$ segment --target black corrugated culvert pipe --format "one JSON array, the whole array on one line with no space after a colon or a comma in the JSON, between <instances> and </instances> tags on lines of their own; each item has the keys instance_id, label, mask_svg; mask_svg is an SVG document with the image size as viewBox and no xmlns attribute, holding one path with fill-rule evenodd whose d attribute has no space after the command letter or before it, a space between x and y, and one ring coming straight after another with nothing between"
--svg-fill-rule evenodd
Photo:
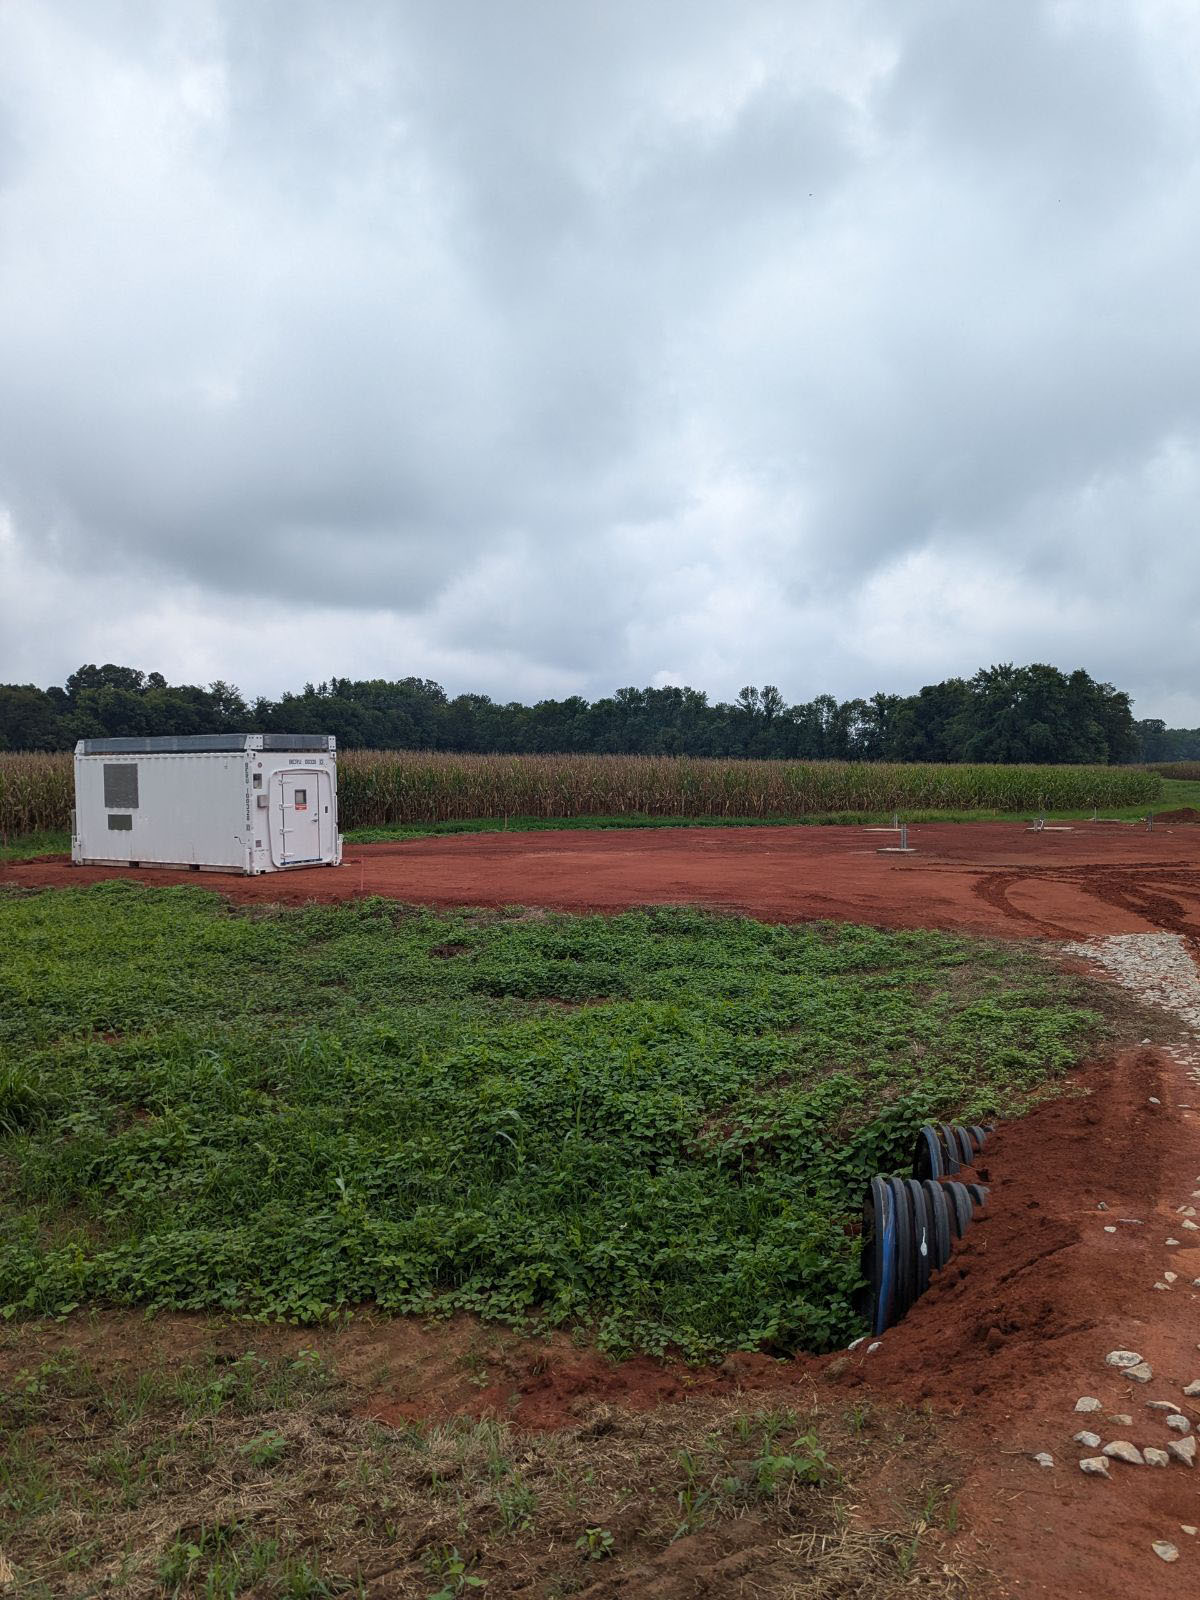
<instances>
[{"instance_id":1,"label":"black corrugated culvert pipe","mask_svg":"<svg viewBox=\"0 0 1200 1600\"><path fill-rule=\"evenodd\" d=\"M913 1158L913 1179L881 1176L872 1179L864 1196L861 1259L864 1286L856 1302L875 1336L901 1320L929 1284L931 1274L947 1264L955 1241L963 1237L976 1207L986 1204L987 1186L961 1182L953 1175L974 1164L992 1128L957 1124L925 1124L918 1133Z\"/></svg>"}]
</instances>

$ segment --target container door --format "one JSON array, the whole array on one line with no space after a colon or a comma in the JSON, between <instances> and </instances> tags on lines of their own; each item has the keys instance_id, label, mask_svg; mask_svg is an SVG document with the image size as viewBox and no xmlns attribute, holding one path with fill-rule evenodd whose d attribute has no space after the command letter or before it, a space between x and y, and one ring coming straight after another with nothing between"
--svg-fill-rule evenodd
<instances>
[{"instance_id":1,"label":"container door","mask_svg":"<svg viewBox=\"0 0 1200 1600\"><path fill-rule=\"evenodd\" d=\"M281 866L322 860L322 808L327 802L328 774L313 769L305 770L295 769L280 772L278 776L279 790L277 806L279 821L278 854L275 858Z\"/></svg>"},{"instance_id":2,"label":"container door","mask_svg":"<svg viewBox=\"0 0 1200 1600\"><path fill-rule=\"evenodd\" d=\"M321 771L315 774L319 781L317 791L319 818L319 842L321 860L332 860L336 850L336 820L333 775L327 771Z\"/></svg>"}]
</instances>

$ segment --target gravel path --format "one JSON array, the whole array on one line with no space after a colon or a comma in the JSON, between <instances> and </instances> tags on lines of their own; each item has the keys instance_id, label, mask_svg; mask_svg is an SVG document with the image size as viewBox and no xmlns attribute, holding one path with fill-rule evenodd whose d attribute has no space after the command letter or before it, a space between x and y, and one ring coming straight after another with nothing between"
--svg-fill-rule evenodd
<instances>
[{"instance_id":1,"label":"gravel path","mask_svg":"<svg viewBox=\"0 0 1200 1600\"><path fill-rule=\"evenodd\" d=\"M1064 947L1069 954L1080 956L1102 968L1120 985L1136 993L1140 999L1171 1012L1194 1034L1200 1034L1200 976L1187 939L1179 934L1159 932L1107 936L1083 942L1068 943Z\"/></svg>"},{"instance_id":2,"label":"gravel path","mask_svg":"<svg viewBox=\"0 0 1200 1600\"><path fill-rule=\"evenodd\" d=\"M1200 1361L1190 1343L1196 1337L1190 1314L1200 1280L1196 1273L1199 1188L1187 1189L1187 1172L1197 1172L1194 1164L1176 1182L1179 1187L1137 1226L1138 1244L1146 1254L1146 1283L1159 1305L1128 1324L1139 1343L1153 1339L1164 1358L1152 1367L1138 1352L1116 1349L1104 1358L1109 1367L1126 1369L1123 1376L1158 1385L1155 1396L1127 1414L1109 1414L1108 1422L1141 1429L1140 1438L1155 1437L1140 1448L1126 1438L1110 1441L1100 1454L1078 1458L1079 1471L1093 1478L1110 1479L1110 1461L1158 1471L1195 1470L1198 1448L1193 1426L1200 1429L1200 1413L1187 1404L1188 1397L1200 1395L1200 1377L1183 1384ZM1178 934L1160 932L1106 936L1063 946L1067 954L1082 957L1145 1002L1166 1011L1182 1025L1177 1040L1160 1048L1185 1072L1190 1094L1200 1092L1200 975L1192 941ZM1185 1558L1194 1563L1199 1552L1190 1547L1200 1536L1200 1518L1190 1504L1155 1495L1148 1505L1150 1526L1171 1537L1149 1540L1148 1550L1166 1564ZM1171 1097L1164 1106L1153 1096L1149 1103L1167 1128L1181 1117L1194 1134L1196 1112L1193 1104ZM1085 1430L1072 1435L1072 1443L1092 1451L1101 1435ZM1101 1410L1097 1401L1085 1394L1075 1401L1075 1413ZM1181 1331L1176 1300L1180 1294L1191 1296ZM1116 1238L1122 1219L1102 1224L1105 1234ZM1116 1475L1128 1492L1132 1485L1119 1467ZM1189 1521L1175 1521L1182 1508ZM1160 1243L1160 1229L1170 1230Z\"/></svg>"}]
</instances>

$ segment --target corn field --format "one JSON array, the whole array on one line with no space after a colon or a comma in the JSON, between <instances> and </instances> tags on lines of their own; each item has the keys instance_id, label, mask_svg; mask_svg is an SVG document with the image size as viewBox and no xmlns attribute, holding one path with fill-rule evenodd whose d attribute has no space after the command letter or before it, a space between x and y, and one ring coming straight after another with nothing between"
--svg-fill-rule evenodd
<instances>
[{"instance_id":1,"label":"corn field","mask_svg":"<svg viewBox=\"0 0 1200 1600\"><path fill-rule=\"evenodd\" d=\"M1183 761L1150 764L1146 770L1166 778L1191 782L1200 781L1200 761Z\"/></svg>"},{"instance_id":2,"label":"corn field","mask_svg":"<svg viewBox=\"0 0 1200 1600\"><path fill-rule=\"evenodd\" d=\"M44 830L63 831L69 829L73 798L73 757L71 753L38 754L0 752L0 839Z\"/></svg>"},{"instance_id":3,"label":"corn field","mask_svg":"<svg viewBox=\"0 0 1200 1600\"><path fill-rule=\"evenodd\" d=\"M1137 804L1157 798L1161 785L1155 775L1110 767L986 766L826 762L812 763L615 755L492 756L350 751L339 759L339 808L344 828L510 816L550 818L638 813L655 816L767 818L850 812L886 813L892 810L1061 810Z\"/></svg>"},{"instance_id":4,"label":"corn field","mask_svg":"<svg viewBox=\"0 0 1200 1600\"><path fill-rule=\"evenodd\" d=\"M343 829L507 817L561 818L639 814L666 817L787 817L858 812L1007 810L1026 811L1131 806L1158 799L1161 786L1157 774L1133 768L905 764L830 762L808 763L620 755L462 755L409 752L344 751L339 758L339 811ZM0 753L0 834L69 829L73 782L71 754Z\"/></svg>"}]
</instances>

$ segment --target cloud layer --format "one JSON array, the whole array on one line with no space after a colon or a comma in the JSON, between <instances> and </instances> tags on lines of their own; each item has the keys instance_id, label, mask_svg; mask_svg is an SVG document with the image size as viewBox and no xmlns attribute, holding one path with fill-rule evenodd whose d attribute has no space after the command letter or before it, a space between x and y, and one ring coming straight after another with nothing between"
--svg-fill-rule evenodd
<instances>
[{"instance_id":1,"label":"cloud layer","mask_svg":"<svg viewBox=\"0 0 1200 1600\"><path fill-rule=\"evenodd\" d=\"M1199 724L1200 313L1200 27L1183 4L721 3L342 4L10 0L0 11L0 678L57 681L82 659L113 659L269 693L309 678L417 674L505 698L608 691L617 683L687 681L728 696L745 681L777 681L791 698L909 688L998 658L1078 664L1135 692L1139 714Z\"/></svg>"}]
</instances>

